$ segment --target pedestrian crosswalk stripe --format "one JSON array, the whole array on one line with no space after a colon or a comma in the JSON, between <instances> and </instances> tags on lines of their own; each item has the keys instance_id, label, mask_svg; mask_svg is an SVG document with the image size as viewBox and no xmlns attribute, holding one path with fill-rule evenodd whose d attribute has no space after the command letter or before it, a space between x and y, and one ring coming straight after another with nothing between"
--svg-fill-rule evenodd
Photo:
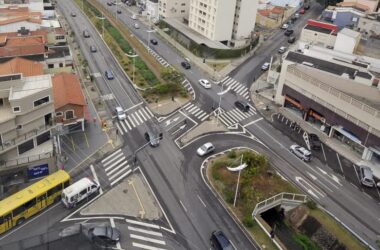
<instances>
[{"instance_id":1,"label":"pedestrian crosswalk stripe","mask_svg":"<svg viewBox=\"0 0 380 250\"><path fill-rule=\"evenodd\" d=\"M116 128L117 126L118 131L120 131L121 135L125 135L124 134L120 127L118 123L116 123Z\"/></svg>"},{"instance_id":2,"label":"pedestrian crosswalk stripe","mask_svg":"<svg viewBox=\"0 0 380 250\"><path fill-rule=\"evenodd\" d=\"M128 229L132 231L135 231L147 234L163 237L163 236L161 232L159 232L148 230L143 229L135 227L129 226L128 225Z\"/></svg>"},{"instance_id":3,"label":"pedestrian crosswalk stripe","mask_svg":"<svg viewBox=\"0 0 380 250\"><path fill-rule=\"evenodd\" d=\"M114 167L120 163L121 162L125 160L126 158L124 155L123 156L111 165L109 166L105 166L105 163L104 165L106 173L109 169L110 169Z\"/></svg>"},{"instance_id":4,"label":"pedestrian crosswalk stripe","mask_svg":"<svg viewBox=\"0 0 380 250\"><path fill-rule=\"evenodd\" d=\"M128 131L126 127L125 126L121 120L120 125L123 127L124 131L128 132L126 131Z\"/></svg>"},{"instance_id":5,"label":"pedestrian crosswalk stripe","mask_svg":"<svg viewBox=\"0 0 380 250\"><path fill-rule=\"evenodd\" d=\"M127 120L126 118L124 121L130 131L132 129L130 125Z\"/></svg>"},{"instance_id":6,"label":"pedestrian crosswalk stripe","mask_svg":"<svg viewBox=\"0 0 380 250\"><path fill-rule=\"evenodd\" d=\"M194 108L194 104L191 103L188 107L185 108L185 110L188 110L192 108L193 106Z\"/></svg>"},{"instance_id":7,"label":"pedestrian crosswalk stripe","mask_svg":"<svg viewBox=\"0 0 380 250\"><path fill-rule=\"evenodd\" d=\"M117 150L110 155L105 158L102 160L101 159L101 163L103 163L107 161L109 159L113 157L121 152L121 149L119 149Z\"/></svg>"},{"instance_id":8,"label":"pedestrian crosswalk stripe","mask_svg":"<svg viewBox=\"0 0 380 250\"><path fill-rule=\"evenodd\" d=\"M125 166L128 162L126 161L122 162L121 164L107 172L105 173L109 176L112 175L112 174L121 168ZM128 169L129 164L127 167Z\"/></svg>"},{"instance_id":9,"label":"pedestrian crosswalk stripe","mask_svg":"<svg viewBox=\"0 0 380 250\"><path fill-rule=\"evenodd\" d=\"M145 108L150 116L151 117L155 116L153 114L148 107L145 107Z\"/></svg>"},{"instance_id":10,"label":"pedestrian crosswalk stripe","mask_svg":"<svg viewBox=\"0 0 380 250\"><path fill-rule=\"evenodd\" d=\"M235 118L236 121L241 121L239 120L243 119L234 113L230 111L231 112L227 112L227 113L231 118L231 116Z\"/></svg>"},{"instance_id":11,"label":"pedestrian crosswalk stripe","mask_svg":"<svg viewBox=\"0 0 380 250\"><path fill-rule=\"evenodd\" d=\"M182 109L184 109L190 105L192 105L190 102L188 103L185 105L184 105Z\"/></svg>"},{"instance_id":12,"label":"pedestrian crosswalk stripe","mask_svg":"<svg viewBox=\"0 0 380 250\"><path fill-rule=\"evenodd\" d=\"M225 82L225 85L228 86L232 83L236 81L235 80L231 78L229 79L227 79L229 80Z\"/></svg>"},{"instance_id":13,"label":"pedestrian crosswalk stripe","mask_svg":"<svg viewBox=\"0 0 380 250\"><path fill-rule=\"evenodd\" d=\"M161 227L155 224L148 223L132 220L126 219L126 223L127 221L128 223L137 225L142 226L153 228L158 229Z\"/></svg>"},{"instance_id":14,"label":"pedestrian crosswalk stripe","mask_svg":"<svg viewBox=\"0 0 380 250\"><path fill-rule=\"evenodd\" d=\"M163 248L154 247L138 243L134 242L132 242L132 245L135 247L143 249L152 250L167 250Z\"/></svg>"},{"instance_id":15,"label":"pedestrian crosswalk stripe","mask_svg":"<svg viewBox=\"0 0 380 250\"><path fill-rule=\"evenodd\" d=\"M208 118L208 117L207 113L204 113L205 116L204 117L202 116L198 118L202 120L200 121L203 121Z\"/></svg>"},{"instance_id":16,"label":"pedestrian crosswalk stripe","mask_svg":"<svg viewBox=\"0 0 380 250\"><path fill-rule=\"evenodd\" d=\"M134 129L136 126L133 121L131 117L129 116L127 117L131 123Z\"/></svg>"},{"instance_id":17,"label":"pedestrian crosswalk stripe","mask_svg":"<svg viewBox=\"0 0 380 250\"><path fill-rule=\"evenodd\" d=\"M245 86L244 85L240 85L237 89L236 87L236 92L237 94L241 94L242 92L243 90L244 92Z\"/></svg>"},{"instance_id":18,"label":"pedestrian crosswalk stripe","mask_svg":"<svg viewBox=\"0 0 380 250\"><path fill-rule=\"evenodd\" d=\"M134 115L138 118L142 125L143 121L144 122L139 115L138 112L134 112Z\"/></svg>"},{"instance_id":19,"label":"pedestrian crosswalk stripe","mask_svg":"<svg viewBox=\"0 0 380 250\"><path fill-rule=\"evenodd\" d=\"M137 239L146 241L158 244L165 245L166 245L165 241L154 239L138 235L132 234L130 234L130 237L134 239Z\"/></svg>"},{"instance_id":20,"label":"pedestrian crosswalk stripe","mask_svg":"<svg viewBox=\"0 0 380 250\"><path fill-rule=\"evenodd\" d=\"M227 120L229 124L237 123L234 118L227 115L227 113L223 113L219 115L221 116L226 120Z\"/></svg>"},{"instance_id":21,"label":"pedestrian crosswalk stripe","mask_svg":"<svg viewBox=\"0 0 380 250\"><path fill-rule=\"evenodd\" d=\"M138 111L142 117L145 122L146 120L147 122L148 118L146 118L141 110Z\"/></svg>"},{"instance_id":22,"label":"pedestrian crosswalk stripe","mask_svg":"<svg viewBox=\"0 0 380 250\"><path fill-rule=\"evenodd\" d=\"M249 93L248 91L246 92L245 92L243 96L246 97L248 97Z\"/></svg>"},{"instance_id":23,"label":"pedestrian crosswalk stripe","mask_svg":"<svg viewBox=\"0 0 380 250\"><path fill-rule=\"evenodd\" d=\"M200 109L196 106L195 106L189 110L188 111L188 112L193 114L193 110L197 110Z\"/></svg>"},{"instance_id":24,"label":"pedestrian crosswalk stripe","mask_svg":"<svg viewBox=\"0 0 380 250\"><path fill-rule=\"evenodd\" d=\"M198 112L194 114L194 116L200 118L198 117L201 113L205 113L204 112L203 110L199 110Z\"/></svg>"},{"instance_id":25,"label":"pedestrian crosswalk stripe","mask_svg":"<svg viewBox=\"0 0 380 250\"><path fill-rule=\"evenodd\" d=\"M240 82L235 81L234 82L230 87L232 89L234 89L239 83Z\"/></svg>"},{"instance_id":26,"label":"pedestrian crosswalk stripe","mask_svg":"<svg viewBox=\"0 0 380 250\"><path fill-rule=\"evenodd\" d=\"M121 157L125 155L121 152L117 152L119 153L114 155L114 156L115 157L109 160L110 161L102 162L104 167L108 167L107 166L115 161Z\"/></svg>"},{"instance_id":27,"label":"pedestrian crosswalk stripe","mask_svg":"<svg viewBox=\"0 0 380 250\"><path fill-rule=\"evenodd\" d=\"M115 173L111 176L110 175L109 179L111 182L113 178L114 179L119 176L123 176L119 174L123 173L126 169L127 169L131 166L129 165L127 165L127 166L121 169Z\"/></svg>"},{"instance_id":28,"label":"pedestrian crosswalk stripe","mask_svg":"<svg viewBox=\"0 0 380 250\"><path fill-rule=\"evenodd\" d=\"M231 77L227 76L220 82L224 82L225 80L230 78Z\"/></svg>"},{"instance_id":29,"label":"pedestrian crosswalk stripe","mask_svg":"<svg viewBox=\"0 0 380 250\"><path fill-rule=\"evenodd\" d=\"M246 113L239 110L240 109L235 109L235 112L241 115L242 117L243 115L243 119L247 119L249 116L248 112L246 112Z\"/></svg>"},{"instance_id":30,"label":"pedestrian crosswalk stripe","mask_svg":"<svg viewBox=\"0 0 380 250\"><path fill-rule=\"evenodd\" d=\"M132 172L132 171L130 168L128 171L118 178L112 182L111 183L110 185L112 186L119 181Z\"/></svg>"},{"instance_id":31,"label":"pedestrian crosswalk stripe","mask_svg":"<svg viewBox=\"0 0 380 250\"><path fill-rule=\"evenodd\" d=\"M143 113L144 113L148 120L149 118L150 120L150 117L147 112L143 109L141 109Z\"/></svg>"},{"instance_id":32,"label":"pedestrian crosswalk stripe","mask_svg":"<svg viewBox=\"0 0 380 250\"><path fill-rule=\"evenodd\" d=\"M134 120L136 125L140 125L140 124L137 119L134 115L134 113L130 114L130 115L133 119Z\"/></svg>"}]
</instances>

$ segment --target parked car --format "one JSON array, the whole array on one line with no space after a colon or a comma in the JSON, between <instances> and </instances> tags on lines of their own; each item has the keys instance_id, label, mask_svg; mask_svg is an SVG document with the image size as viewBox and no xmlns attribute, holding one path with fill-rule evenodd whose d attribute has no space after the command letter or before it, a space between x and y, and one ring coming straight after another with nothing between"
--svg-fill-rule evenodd
<instances>
[{"instance_id":1,"label":"parked car","mask_svg":"<svg viewBox=\"0 0 380 250\"><path fill-rule=\"evenodd\" d=\"M88 200L90 196L99 192L100 186L99 184L90 179L86 177L81 179L69 186L63 190L61 196L61 200L65 207L68 208L72 208L77 206L81 201Z\"/></svg>"},{"instance_id":2,"label":"parked car","mask_svg":"<svg viewBox=\"0 0 380 250\"><path fill-rule=\"evenodd\" d=\"M309 9L310 9L310 5L308 4L309 3L305 4L303 8L304 8L305 11Z\"/></svg>"},{"instance_id":3,"label":"parked car","mask_svg":"<svg viewBox=\"0 0 380 250\"><path fill-rule=\"evenodd\" d=\"M112 6L112 2L108 1L107 4L108 6Z\"/></svg>"},{"instance_id":4,"label":"parked car","mask_svg":"<svg viewBox=\"0 0 380 250\"><path fill-rule=\"evenodd\" d=\"M76 13L72 12L71 11L71 16L74 17L76 17Z\"/></svg>"},{"instance_id":5,"label":"parked car","mask_svg":"<svg viewBox=\"0 0 380 250\"><path fill-rule=\"evenodd\" d=\"M222 231L213 231L210 238L210 243L213 249L218 250L234 250L234 249L230 241L229 240Z\"/></svg>"},{"instance_id":6,"label":"parked car","mask_svg":"<svg viewBox=\"0 0 380 250\"><path fill-rule=\"evenodd\" d=\"M278 49L278 53L282 54L286 52L287 48L288 47L282 46Z\"/></svg>"},{"instance_id":7,"label":"parked car","mask_svg":"<svg viewBox=\"0 0 380 250\"><path fill-rule=\"evenodd\" d=\"M289 36L294 33L294 30L290 29L287 29L284 34L285 36Z\"/></svg>"},{"instance_id":8,"label":"parked car","mask_svg":"<svg viewBox=\"0 0 380 250\"><path fill-rule=\"evenodd\" d=\"M138 23L135 23L134 26L135 29L139 29L140 27Z\"/></svg>"},{"instance_id":9,"label":"parked car","mask_svg":"<svg viewBox=\"0 0 380 250\"><path fill-rule=\"evenodd\" d=\"M286 30L287 28L288 30L289 24L288 23L284 23L281 28L282 29Z\"/></svg>"},{"instance_id":10,"label":"parked car","mask_svg":"<svg viewBox=\"0 0 380 250\"><path fill-rule=\"evenodd\" d=\"M191 67L190 63L186 61L182 61L181 64L182 67L186 69L190 69Z\"/></svg>"},{"instance_id":11,"label":"parked car","mask_svg":"<svg viewBox=\"0 0 380 250\"><path fill-rule=\"evenodd\" d=\"M208 142L209 143L206 143L199 148L197 150L197 155L200 156L204 156L214 151L215 149L215 148L212 143Z\"/></svg>"},{"instance_id":12,"label":"parked car","mask_svg":"<svg viewBox=\"0 0 380 250\"><path fill-rule=\"evenodd\" d=\"M360 166L359 172L359 176L361 184L368 187L373 187L375 186L375 182L373 178L373 173L371 169L369 167L365 166Z\"/></svg>"},{"instance_id":13,"label":"parked car","mask_svg":"<svg viewBox=\"0 0 380 250\"><path fill-rule=\"evenodd\" d=\"M136 20L137 20L137 15L135 14L134 13L131 17L131 19Z\"/></svg>"},{"instance_id":14,"label":"parked car","mask_svg":"<svg viewBox=\"0 0 380 250\"><path fill-rule=\"evenodd\" d=\"M118 14L121 14L122 12L119 8L117 11Z\"/></svg>"},{"instance_id":15,"label":"parked car","mask_svg":"<svg viewBox=\"0 0 380 250\"><path fill-rule=\"evenodd\" d=\"M319 138L316 134L309 134L309 140L311 149L317 150L321 149L321 142Z\"/></svg>"},{"instance_id":16,"label":"parked car","mask_svg":"<svg viewBox=\"0 0 380 250\"><path fill-rule=\"evenodd\" d=\"M150 39L150 43L154 45L157 45L158 43L159 42L155 39Z\"/></svg>"},{"instance_id":17,"label":"parked car","mask_svg":"<svg viewBox=\"0 0 380 250\"><path fill-rule=\"evenodd\" d=\"M299 13L295 13L294 17L295 16L297 19L301 16L300 15Z\"/></svg>"},{"instance_id":18,"label":"parked car","mask_svg":"<svg viewBox=\"0 0 380 250\"><path fill-rule=\"evenodd\" d=\"M92 242L96 244L104 246L113 245L120 241L120 236L121 234L119 230L110 226L95 226L97 227L90 228L88 232L88 234Z\"/></svg>"},{"instance_id":19,"label":"parked car","mask_svg":"<svg viewBox=\"0 0 380 250\"><path fill-rule=\"evenodd\" d=\"M290 151L294 154L299 158L304 161L310 161L311 159L311 152L306 149L305 148L300 146L296 144L290 146Z\"/></svg>"},{"instance_id":20,"label":"parked car","mask_svg":"<svg viewBox=\"0 0 380 250\"><path fill-rule=\"evenodd\" d=\"M270 65L270 63L268 62L266 62L262 65L261 70L264 71L265 71L269 69Z\"/></svg>"},{"instance_id":21,"label":"parked car","mask_svg":"<svg viewBox=\"0 0 380 250\"><path fill-rule=\"evenodd\" d=\"M288 39L288 43L292 43L291 44L295 42L296 38L295 40L295 36L290 36Z\"/></svg>"},{"instance_id":22,"label":"parked car","mask_svg":"<svg viewBox=\"0 0 380 250\"><path fill-rule=\"evenodd\" d=\"M126 119L126 115L123 109L121 108L123 107L116 107L115 109L118 120L124 120Z\"/></svg>"},{"instance_id":23,"label":"parked car","mask_svg":"<svg viewBox=\"0 0 380 250\"><path fill-rule=\"evenodd\" d=\"M211 88L211 84L208 80L204 79L201 79L198 81L200 85L202 85L205 89L209 89Z\"/></svg>"},{"instance_id":24,"label":"parked car","mask_svg":"<svg viewBox=\"0 0 380 250\"><path fill-rule=\"evenodd\" d=\"M105 73L106 78L109 80L113 80L114 78L114 76L111 70L106 70Z\"/></svg>"},{"instance_id":25,"label":"parked car","mask_svg":"<svg viewBox=\"0 0 380 250\"><path fill-rule=\"evenodd\" d=\"M240 110L244 112L248 112L250 108L249 104L247 102L243 101L237 101L234 103L236 107Z\"/></svg>"},{"instance_id":26,"label":"parked car","mask_svg":"<svg viewBox=\"0 0 380 250\"><path fill-rule=\"evenodd\" d=\"M303 8L302 7L299 11L300 14L304 14L305 13L305 9Z\"/></svg>"},{"instance_id":27,"label":"parked car","mask_svg":"<svg viewBox=\"0 0 380 250\"><path fill-rule=\"evenodd\" d=\"M90 47L90 51L93 53L97 52L97 50L95 46L91 45Z\"/></svg>"}]
</instances>

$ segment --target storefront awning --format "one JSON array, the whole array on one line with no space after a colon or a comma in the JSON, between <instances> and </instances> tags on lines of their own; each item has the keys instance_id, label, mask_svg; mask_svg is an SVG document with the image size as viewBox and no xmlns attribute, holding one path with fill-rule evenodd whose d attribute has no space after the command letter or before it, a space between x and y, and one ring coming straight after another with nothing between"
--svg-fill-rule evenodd
<instances>
[{"instance_id":1,"label":"storefront awning","mask_svg":"<svg viewBox=\"0 0 380 250\"><path fill-rule=\"evenodd\" d=\"M346 130L341 126L337 126L333 128L349 139L356 143L361 145L362 143L356 136Z\"/></svg>"}]
</instances>

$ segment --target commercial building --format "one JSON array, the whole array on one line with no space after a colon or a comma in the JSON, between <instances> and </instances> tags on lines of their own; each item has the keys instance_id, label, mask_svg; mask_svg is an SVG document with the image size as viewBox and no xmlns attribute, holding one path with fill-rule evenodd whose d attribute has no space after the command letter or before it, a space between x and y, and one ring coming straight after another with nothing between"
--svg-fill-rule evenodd
<instances>
[{"instance_id":1,"label":"commercial building","mask_svg":"<svg viewBox=\"0 0 380 250\"><path fill-rule=\"evenodd\" d=\"M346 28L344 27L356 28L358 25L360 18L365 16L368 11L368 7L359 5L355 3L351 3L353 4L347 4L344 6L328 6L322 13L322 19L327 22L330 22L338 26L339 29Z\"/></svg>"},{"instance_id":2,"label":"commercial building","mask_svg":"<svg viewBox=\"0 0 380 250\"><path fill-rule=\"evenodd\" d=\"M344 0L343 2L339 3L337 3L337 6L343 6L343 7L348 5L349 6L353 4L353 3L357 5L358 6L363 6L360 8L364 9L367 9L370 13L375 12L377 11L379 4L379 0Z\"/></svg>"},{"instance_id":3,"label":"commercial building","mask_svg":"<svg viewBox=\"0 0 380 250\"><path fill-rule=\"evenodd\" d=\"M183 18L187 19L189 15L189 0L158 0L158 11L160 18Z\"/></svg>"},{"instance_id":4,"label":"commercial building","mask_svg":"<svg viewBox=\"0 0 380 250\"><path fill-rule=\"evenodd\" d=\"M190 0L189 21L189 27L205 37L213 41L218 41L231 47L241 47L250 43L252 38L255 25L257 8L257 1L251 0L232 0L228 1L218 0L213 1L199 0Z\"/></svg>"},{"instance_id":5,"label":"commercial building","mask_svg":"<svg viewBox=\"0 0 380 250\"><path fill-rule=\"evenodd\" d=\"M303 43L317 45L325 47L334 47L338 30L338 28L336 25L323 22L321 22L313 20L308 20L307 23L303 29L301 33L301 35L299 41Z\"/></svg>"},{"instance_id":6,"label":"commercial building","mask_svg":"<svg viewBox=\"0 0 380 250\"><path fill-rule=\"evenodd\" d=\"M301 52L288 52L283 61L275 99L277 103L292 110L324 132L331 138L335 138L348 146L359 156L364 160L372 161L380 166L380 87L379 83L380 75L380 60L363 56L358 56L312 45L309 49L305 49Z\"/></svg>"}]
</instances>

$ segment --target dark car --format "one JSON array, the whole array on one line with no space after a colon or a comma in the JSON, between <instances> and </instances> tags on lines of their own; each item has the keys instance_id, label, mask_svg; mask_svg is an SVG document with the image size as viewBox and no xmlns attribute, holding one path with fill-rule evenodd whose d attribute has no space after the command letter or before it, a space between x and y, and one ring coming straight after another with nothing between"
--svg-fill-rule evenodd
<instances>
[{"instance_id":1,"label":"dark car","mask_svg":"<svg viewBox=\"0 0 380 250\"><path fill-rule=\"evenodd\" d=\"M186 61L182 61L184 62L181 62L181 66L186 69L190 69L191 67L190 63Z\"/></svg>"},{"instance_id":2,"label":"dark car","mask_svg":"<svg viewBox=\"0 0 380 250\"><path fill-rule=\"evenodd\" d=\"M243 101L237 101L234 103L236 107L240 110L244 112L248 112L250 108L249 104Z\"/></svg>"},{"instance_id":3,"label":"dark car","mask_svg":"<svg viewBox=\"0 0 380 250\"><path fill-rule=\"evenodd\" d=\"M162 133L158 133L150 131L149 131L145 133L144 136L147 141L148 143L149 141L150 146L155 147L159 146L160 141L163 137L163 135Z\"/></svg>"},{"instance_id":4,"label":"dark car","mask_svg":"<svg viewBox=\"0 0 380 250\"><path fill-rule=\"evenodd\" d=\"M97 50L95 46L91 45L90 47L90 51L93 53L97 52Z\"/></svg>"},{"instance_id":5,"label":"dark car","mask_svg":"<svg viewBox=\"0 0 380 250\"><path fill-rule=\"evenodd\" d=\"M210 239L210 243L213 249L218 250L231 250L235 249L233 248L231 243L222 231L214 231L211 236Z\"/></svg>"},{"instance_id":6,"label":"dark car","mask_svg":"<svg viewBox=\"0 0 380 250\"><path fill-rule=\"evenodd\" d=\"M284 36L289 36L295 32L291 29L287 29L284 34L286 35Z\"/></svg>"},{"instance_id":7,"label":"dark car","mask_svg":"<svg viewBox=\"0 0 380 250\"><path fill-rule=\"evenodd\" d=\"M110 226L99 226L89 229L89 236L92 242L97 244L100 245L111 245L109 244L115 245L120 239L120 235L121 235L119 230Z\"/></svg>"},{"instance_id":8,"label":"dark car","mask_svg":"<svg viewBox=\"0 0 380 250\"><path fill-rule=\"evenodd\" d=\"M109 2L108 0L107 4L108 6L112 6L112 2Z\"/></svg>"},{"instance_id":9,"label":"dark car","mask_svg":"<svg viewBox=\"0 0 380 250\"><path fill-rule=\"evenodd\" d=\"M109 80L113 80L114 78L114 76L111 70L106 70L105 73L106 78Z\"/></svg>"},{"instance_id":10,"label":"dark car","mask_svg":"<svg viewBox=\"0 0 380 250\"><path fill-rule=\"evenodd\" d=\"M316 134L309 134L309 140L311 149L317 150L321 149L321 142L319 138Z\"/></svg>"},{"instance_id":11,"label":"dark car","mask_svg":"<svg viewBox=\"0 0 380 250\"><path fill-rule=\"evenodd\" d=\"M151 44L156 45L158 44L158 41L155 39L150 39Z\"/></svg>"},{"instance_id":12,"label":"dark car","mask_svg":"<svg viewBox=\"0 0 380 250\"><path fill-rule=\"evenodd\" d=\"M122 12L119 8L117 11L118 14L121 14Z\"/></svg>"},{"instance_id":13,"label":"dark car","mask_svg":"<svg viewBox=\"0 0 380 250\"><path fill-rule=\"evenodd\" d=\"M76 13L72 12L71 11L71 16L74 17L76 17Z\"/></svg>"},{"instance_id":14,"label":"dark car","mask_svg":"<svg viewBox=\"0 0 380 250\"><path fill-rule=\"evenodd\" d=\"M288 43L294 43L295 41L295 36L290 36L288 39Z\"/></svg>"}]
</instances>

